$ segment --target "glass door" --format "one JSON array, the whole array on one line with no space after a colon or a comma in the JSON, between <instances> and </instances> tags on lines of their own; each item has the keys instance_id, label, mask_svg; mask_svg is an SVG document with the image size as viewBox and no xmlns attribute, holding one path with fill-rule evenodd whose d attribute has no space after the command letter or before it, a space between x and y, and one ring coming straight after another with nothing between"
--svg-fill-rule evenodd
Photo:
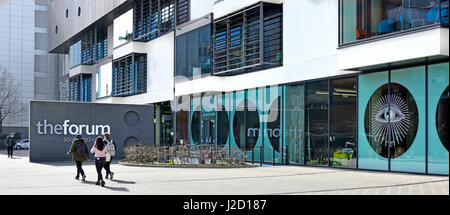
<instances>
[{"instance_id":1,"label":"glass door","mask_svg":"<svg viewBox=\"0 0 450 215\"><path fill-rule=\"evenodd\" d=\"M349 78L337 79L331 81L331 88L330 123L330 147L331 165L334 166L356 168L356 156L357 134L357 77L353 77Z\"/></svg>"},{"instance_id":2,"label":"glass door","mask_svg":"<svg viewBox=\"0 0 450 215\"><path fill-rule=\"evenodd\" d=\"M318 165L325 166L329 165L329 124L328 126L329 120L329 81L327 80L309 83L306 84L305 107L305 165Z\"/></svg>"}]
</instances>

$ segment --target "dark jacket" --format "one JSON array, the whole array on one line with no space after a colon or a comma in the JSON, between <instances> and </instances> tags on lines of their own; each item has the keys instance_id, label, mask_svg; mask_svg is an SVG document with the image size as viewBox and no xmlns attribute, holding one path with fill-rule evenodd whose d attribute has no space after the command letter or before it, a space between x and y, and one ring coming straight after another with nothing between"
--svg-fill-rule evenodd
<instances>
[{"instance_id":1,"label":"dark jacket","mask_svg":"<svg viewBox=\"0 0 450 215\"><path fill-rule=\"evenodd\" d=\"M16 141L15 139L10 137L9 135L6 140L5 145L8 147L14 146L16 145Z\"/></svg>"},{"instance_id":2,"label":"dark jacket","mask_svg":"<svg viewBox=\"0 0 450 215\"><path fill-rule=\"evenodd\" d=\"M68 155L72 154L72 158L74 162L75 161L83 162L91 158L90 157L90 156L87 144L82 139L78 139L74 141L73 140L70 151L69 150ZM79 156L76 151L79 144L81 144L83 148L84 146L85 156Z\"/></svg>"}]
</instances>

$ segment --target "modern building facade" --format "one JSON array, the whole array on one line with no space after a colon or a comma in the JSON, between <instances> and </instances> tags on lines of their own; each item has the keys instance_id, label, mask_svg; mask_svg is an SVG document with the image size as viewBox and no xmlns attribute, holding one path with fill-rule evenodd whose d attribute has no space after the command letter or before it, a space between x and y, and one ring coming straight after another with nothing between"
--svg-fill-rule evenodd
<instances>
[{"instance_id":1,"label":"modern building facade","mask_svg":"<svg viewBox=\"0 0 450 215\"><path fill-rule=\"evenodd\" d=\"M268 163L349 168L448 175L449 163L448 138L448 107L449 63L448 0L344 0L308 1L286 0L122 0L74 1L50 1L50 53L69 55L70 100L99 103L148 104L155 105L155 144L212 144L225 149L236 148L246 152L248 161L263 161Z\"/></svg>"},{"instance_id":2,"label":"modern building facade","mask_svg":"<svg viewBox=\"0 0 450 215\"><path fill-rule=\"evenodd\" d=\"M3 132L20 132L25 139L28 135L29 115L29 101L34 99L43 100L60 100L59 87L59 77L62 77L64 70L64 56L49 53L49 13L48 9L50 0L2 0L0 3L0 69L8 73L14 78L20 89L18 93L21 98L21 102L17 104L17 108L23 109L21 114L8 117L3 123Z\"/></svg>"}]
</instances>

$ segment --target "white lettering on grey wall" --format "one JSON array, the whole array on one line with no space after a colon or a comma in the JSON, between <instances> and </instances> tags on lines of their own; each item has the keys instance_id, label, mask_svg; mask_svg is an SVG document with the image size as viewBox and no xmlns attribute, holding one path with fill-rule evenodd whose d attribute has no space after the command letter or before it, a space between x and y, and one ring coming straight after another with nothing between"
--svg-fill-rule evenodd
<instances>
[{"instance_id":1,"label":"white lettering on grey wall","mask_svg":"<svg viewBox=\"0 0 450 215\"><path fill-rule=\"evenodd\" d=\"M37 132L40 135L76 135L80 134L93 135L98 135L96 136L102 135L105 133L110 133L110 126L108 125L87 125L83 124L79 125L75 124L70 124L70 120L65 120L63 124L51 124L46 121L48 120L43 120L43 124L41 121L36 122Z\"/></svg>"}]
</instances>

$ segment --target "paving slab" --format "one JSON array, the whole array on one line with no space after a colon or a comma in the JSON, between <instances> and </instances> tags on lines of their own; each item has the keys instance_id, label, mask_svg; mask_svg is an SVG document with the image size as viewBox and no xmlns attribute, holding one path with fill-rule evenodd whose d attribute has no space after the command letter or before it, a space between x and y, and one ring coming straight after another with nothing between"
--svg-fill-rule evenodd
<instances>
[{"instance_id":1,"label":"paving slab","mask_svg":"<svg viewBox=\"0 0 450 215\"><path fill-rule=\"evenodd\" d=\"M15 159L7 158L6 151L0 151L0 195L449 195L449 176L443 176L351 170L344 169L288 166L267 166L254 168L214 169L140 167L120 165L115 162L111 167L115 173L114 180L106 180L105 188L95 185L97 175L93 161L83 164L87 177L87 182L75 181L76 170L75 163L69 162L30 163L27 155L28 151L15 151Z\"/></svg>"}]
</instances>

